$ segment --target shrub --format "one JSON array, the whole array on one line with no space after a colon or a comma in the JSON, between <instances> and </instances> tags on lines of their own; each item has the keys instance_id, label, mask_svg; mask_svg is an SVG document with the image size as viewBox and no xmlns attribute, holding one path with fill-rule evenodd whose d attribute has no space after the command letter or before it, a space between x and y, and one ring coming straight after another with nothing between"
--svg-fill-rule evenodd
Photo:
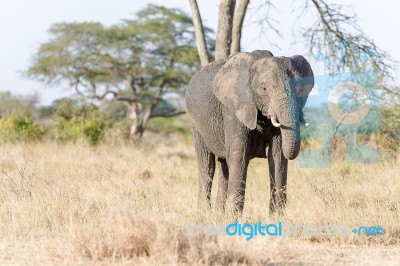
<instances>
[{"instance_id":1,"label":"shrub","mask_svg":"<svg viewBox=\"0 0 400 266\"><path fill-rule=\"evenodd\" d=\"M84 122L83 128L83 132L90 145L96 145L100 143L104 136L104 129L105 125L103 121L97 117L91 117L90 119L86 119Z\"/></svg>"},{"instance_id":2,"label":"shrub","mask_svg":"<svg viewBox=\"0 0 400 266\"><path fill-rule=\"evenodd\" d=\"M56 140L63 142L75 142L79 140L86 140L91 145L96 145L100 143L104 137L105 129L108 121L95 105L87 104L80 105L68 99L62 101L55 111L56 127Z\"/></svg>"},{"instance_id":3,"label":"shrub","mask_svg":"<svg viewBox=\"0 0 400 266\"><path fill-rule=\"evenodd\" d=\"M376 135L376 141L378 145L384 153L385 157L393 158L397 157L399 151L400 135L400 106L384 106L381 108L382 122L382 127Z\"/></svg>"},{"instance_id":4,"label":"shrub","mask_svg":"<svg viewBox=\"0 0 400 266\"><path fill-rule=\"evenodd\" d=\"M29 114L24 114L16 113L11 115L5 119L0 121L0 135L3 141L8 141L12 142L19 141L34 141L41 140L45 132L34 122L32 118Z\"/></svg>"}]
</instances>

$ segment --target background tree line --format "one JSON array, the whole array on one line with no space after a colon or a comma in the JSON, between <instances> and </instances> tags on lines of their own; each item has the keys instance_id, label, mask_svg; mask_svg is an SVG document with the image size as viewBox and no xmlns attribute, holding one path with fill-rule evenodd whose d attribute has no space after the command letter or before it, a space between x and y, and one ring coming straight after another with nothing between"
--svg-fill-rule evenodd
<instances>
[{"instance_id":1,"label":"background tree line","mask_svg":"<svg viewBox=\"0 0 400 266\"><path fill-rule=\"evenodd\" d=\"M123 103L117 101L109 100L103 101L99 104L94 104L89 102L82 98L64 98L54 101L50 106L38 106L38 95L26 96L13 95L9 92L2 92L0 95L0 143L55 141L59 143L81 143L93 146L103 143L114 144L124 144L132 141L130 135L131 121L125 117L129 110ZM171 117L157 117L151 120L146 127L148 131L159 134L161 136L167 136L173 133L179 135L185 139L190 136L190 127L187 126L188 122L184 116L178 119L173 116ZM168 102L162 101L154 112L167 113L174 113L175 111Z\"/></svg>"},{"instance_id":2,"label":"background tree line","mask_svg":"<svg viewBox=\"0 0 400 266\"><path fill-rule=\"evenodd\" d=\"M78 101L68 99L54 103L53 106L38 111L33 109L35 99L19 99L28 110L24 116L5 107L16 99L10 94L4 94L2 100L6 103L0 112L3 118L1 126L4 129L11 114L19 115L13 123L20 125L32 123L45 116L45 126L57 128L51 135L60 142L87 138L90 143L95 144L106 138L105 129L117 127L124 128L122 136L134 139L141 137L154 117L165 128L173 124L171 117L177 116L185 113L181 106L172 104L166 98L167 94L183 96L186 84L194 73L202 66L214 60L226 58L233 53L241 51L241 40L244 19L248 8L251 4L249 0L220 0L217 33L204 26L196 0L189 0L192 16L186 14L180 10L151 5L137 13L133 19L127 19L118 24L107 27L99 23L57 23L49 29L49 40L39 47L26 73L29 78L37 79L49 85L67 85L76 92ZM397 63L367 36L357 24L357 15L349 8L335 4L329 4L322 0L303 0L301 8L292 11L300 20L305 13L311 14L315 21L299 33L299 41L309 48L309 55L319 60L323 57L327 71L358 71L369 68L376 72L381 91L383 126L382 131L385 135L385 142L398 143L400 120L398 116L399 110L399 90L392 77ZM279 32L279 26L273 23L272 18L266 15L259 22L268 26L272 31ZM267 0L261 5L268 10L273 6L273 0ZM36 129L32 131L38 136L40 130ZM58 136L54 137L54 132L58 132ZM169 117L165 120L159 119Z\"/></svg>"}]
</instances>

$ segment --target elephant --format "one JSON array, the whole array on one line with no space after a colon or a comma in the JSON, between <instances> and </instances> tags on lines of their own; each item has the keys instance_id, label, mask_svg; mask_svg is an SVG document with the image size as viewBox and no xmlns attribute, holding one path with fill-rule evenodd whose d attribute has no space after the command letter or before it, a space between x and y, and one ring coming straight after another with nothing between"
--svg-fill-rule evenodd
<instances>
[{"instance_id":1,"label":"elephant","mask_svg":"<svg viewBox=\"0 0 400 266\"><path fill-rule=\"evenodd\" d=\"M270 181L270 193L269 214L283 213L287 202L286 192L288 160L293 160L298 156L300 148L300 125L305 123L302 111L308 96L314 85L314 75L309 63L301 54L290 57L275 57L271 52L264 50L257 50L250 53L246 52L235 53L226 59L222 59L211 63L199 70L189 81L185 97L187 110L192 120L199 179L198 202L199 208L211 208L210 198L213 179L216 167L219 163L220 176L217 191L216 208L227 215L241 216L244 207L245 191L248 165L251 158L268 158Z\"/></svg>"}]
</instances>

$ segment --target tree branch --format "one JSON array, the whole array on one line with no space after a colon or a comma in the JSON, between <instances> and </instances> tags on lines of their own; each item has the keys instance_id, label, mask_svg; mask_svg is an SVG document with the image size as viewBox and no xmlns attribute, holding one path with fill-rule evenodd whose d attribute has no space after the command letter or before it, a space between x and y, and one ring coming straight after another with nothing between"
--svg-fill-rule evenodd
<instances>
[{"instance_id":1,"label":"tree branch","mask_svg":"<svg viewBox=\"0 0 400 266\"><path fill-rule=\"evenodd\" d=\"M105 99L106 96L111 94L116 100L130 102L128 103L138 102L138 100L135 96L134 98L120 96L118 92L108 89L102 94L97 94L97 85L92 82L91 81L90 86L87 84L85 84L78 78L74 81L70 83L74 88L78 95L79 95L86 98L92 99L101 100ZM83 92L79 89L79 85L80 85L86 88L90 88L92 91L91 95L88 95Z\"/></svg>"},{"instance_id":2,"label":"tree branch","mask_svg":"<svg viewBox=\"0 0 400 266\"><path fill-rule=\"evenodd\" d=\"M317 12L318 18L312 27L305 29L304 36L310 44L310 50L318 59L318 55L325 57L326 65L330 70L342 71L347 68L351 71L355 71L368 68L375 70L382 76L390 76L390 70L394 60L390 58L388 54L377 47L373 41L366 36L357 24L357 17L351 9L346 10L343 6L331 4L328 5L324 0L310 0ZM304 9L308 8L307 4Z\"/></svg>"},{"instance_id":3,"label":"tree branch","mask_svg":"<svg viewBox=\"0 0 400 266\"><path fill-rule=\"evenodd\" d=\"M151 114L149 118L162 117L172 117L184 114L187 112L185 111L178 111L173 113L157 114Z\"/></svg>"},{"instance_id":4,"label":"tree branch","mask_svg":"<svg viewBox=\"0 0 400 266\"><path fill-rule=\"evenodd\" d=\"M203 66L207 65L209 63L207 50L204 32L202 21L198 6L196 0L189 0L190 5L191 7L193 24L195 29L195 35L197 48L201 64Z\"/></svg>"},{"instance_id":5,"label":"tree branch","mask_svg":"<svg viewBox=\"0 0 400 266\"><path fill-rule=\"evenodd\" d=\"M241 34L244 20L249 2L249 0L240 0L239 6L235 12L233 20L232 37L231 49L231 53L236 52L240 52L241 48L240 49Z\"/></svg>"}]
</instances>

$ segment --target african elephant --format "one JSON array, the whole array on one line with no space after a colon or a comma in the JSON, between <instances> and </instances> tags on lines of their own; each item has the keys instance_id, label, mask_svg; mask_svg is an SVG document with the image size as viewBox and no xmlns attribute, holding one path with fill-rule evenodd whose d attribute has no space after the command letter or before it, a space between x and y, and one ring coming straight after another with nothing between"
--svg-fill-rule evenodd
<instances>
[{"instance_id":1,"label":"african elephant","mask_svg":"<svg viewBox=\"0 0 400 266\"><path fill-rule=\"evenodd\" d=\"M270 178L270 213L283 211L286 204L286 192L288 160L296 159L300 149L300 123L305 124L302 111L308 96L314 85L314 79L313 72L308 62L303 56L297 55L290 57L274 57L272 52L258 50L250 53L236 53L228 58L214 62L204 67L192 77L188 85L186 96L187 109L192 119L198 167L199 182L198 203L199 207L210 207L210 195L216 164L216 157L220 167L220 175L217 194L217 209L229 215L241 215L244 205L247 170L250 158L268 158Z\"/></svg>"}]
</instances>

